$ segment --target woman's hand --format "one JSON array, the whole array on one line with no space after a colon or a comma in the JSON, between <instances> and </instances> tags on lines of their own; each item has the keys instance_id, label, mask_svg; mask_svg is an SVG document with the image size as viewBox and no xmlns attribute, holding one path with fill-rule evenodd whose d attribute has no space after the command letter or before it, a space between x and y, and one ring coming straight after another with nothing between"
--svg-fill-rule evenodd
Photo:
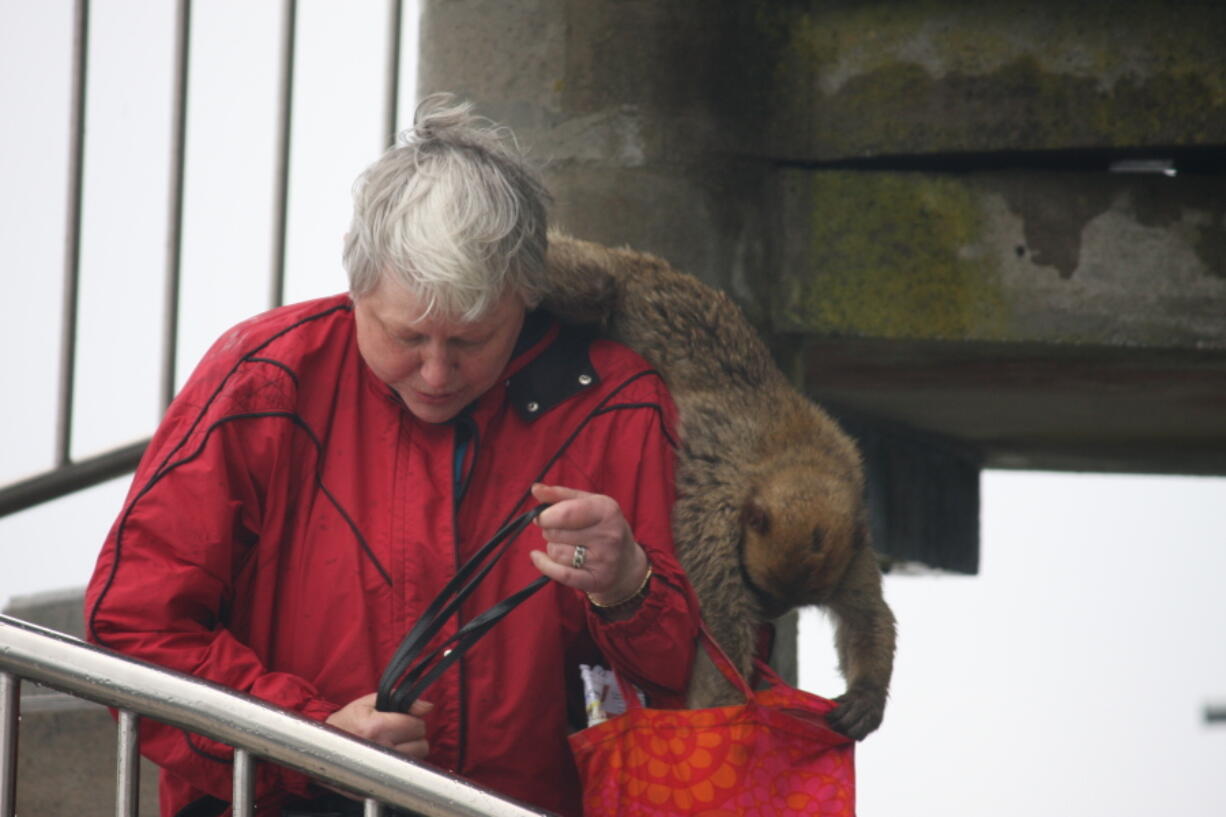
<instances>
[{"instance_id":1,"label":"woman's hand","mask_svg":"<svg viewBox=\"0 0 1226 817\"><path fill-rule=\"evenodd\" d=\"M418 699L410 707L409 714L375 711L376 693L371 693L354 700L329 716L325 722L342 730L389 748L403 755L420 760L425 758L428 752L425 722L421 719L433 709L433 704Z\"/></svg>"},{"instance_id":2,"label":"woman's hand","mask_svg":"<svg viewBox=\"0 0 1226 817\"><path fill-rule=\"evenodd\" d=\"M642 585L648 569L648 557L637 543L617 501L610 497L558 486L549 486L537 483L531 489L537 502L552 504L535 519L547 543L546 552L532 551L530 555L535 565L543 574L560 583L586 592L597 604L610 604L631 598ZM580 558L575 555L580 546L584 549Z\"/></svg>"}]
</instances>

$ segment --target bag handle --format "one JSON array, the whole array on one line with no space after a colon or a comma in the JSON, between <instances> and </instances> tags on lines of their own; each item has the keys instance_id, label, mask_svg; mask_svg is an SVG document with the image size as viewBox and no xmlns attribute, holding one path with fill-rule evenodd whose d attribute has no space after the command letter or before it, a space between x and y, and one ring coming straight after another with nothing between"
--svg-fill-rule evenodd
<instances>
[{"instance_id":1,"label":"bag handle","mask_svg":"<svg viewBox=\"0 0 1226 817\"><path fill-rule=\"evenodd\" d=\"M421 652L508 549L509 544L550 505L541 504L504 525L461 566L406 635L392 657L379 682L375 708L379 711L405 712L422 692L448 668L462 657L481 637L510 612L550 582L548 577L541 576L525 587L473 618L448 639L424 656Z\"/></svg>"},{"instance_id":2,"label":"bag handle","mask_svg":"<svg viewBox=\"0 0 1226 817\"><path fill-rule=\"evenodd\" d=\"M711 632L705 620L700 619L698 640L716 667L735 688L743 694L747 702L752 700L754 694L752 688L720 645ZM621 672L614 672L626 703L627 710L642 708L634 688ZM768 668L769 673L767 677L777 680L778 676Z\"/></svg>"},{"instance_id":3,"label":"bag handle","mask_svg":"<svg viewBox=\"0 0 1226 817\"><path fill-rule=\"evenodd\" d=\"M753 691L749 683L743 676L732 660L722 648L711 632L706 622L703 619L700 623L700 637L708 655L714 664L731 684L735 687L749 700L753 697Z\"/></svg>"}]
</instances>

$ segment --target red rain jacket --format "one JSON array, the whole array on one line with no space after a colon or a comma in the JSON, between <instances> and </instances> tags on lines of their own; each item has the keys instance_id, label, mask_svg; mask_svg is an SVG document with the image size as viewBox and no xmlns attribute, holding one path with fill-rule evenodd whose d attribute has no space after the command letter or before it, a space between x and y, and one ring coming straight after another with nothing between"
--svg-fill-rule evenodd
<instances>
[{"instance_id":1,"label":"red rain jacket","mask_svg":"<svg viewBox=\"0 0 1226 817\"><path fill-rule=\"evenodd\" d=\"M611 342L581 338L540 314L530 315L504 378L467 410L473 433L464 451L462 499L454 476L457 424L423 424L359 357L350 299L339 296L273 310L236 326L214 344L170 408L137 470L128 498L101 552L86 595L87 634L95 643L226 685L319 720L375 688L386 662L405 633L465 558L510 518L534 505L527 491L535 480L615 497L655 568L648 597L630 621L609 623L574 589L551 583L513 612L422 696L436 705L427 719L431 763L518 799L566 814L579 813L579 785L567 744L567 696L576 699L577 663L603 656L666 704L684 691L693 655L698 606L673 553L669 516L674 491L671 437L676 411L660 379L636 353ZM171 814L203 795L231 799L231 749L181 730L143 720L141 750L162 767L162 814ZM544 546L537 528L530 525L463 606L459 618L465 621L540 576L526 554ZM305 776L262 762L257 777L257 804L274 815L284 795L315 793ZM455 633L454 617L437 638Z\"/></svg>"}]
</instances>

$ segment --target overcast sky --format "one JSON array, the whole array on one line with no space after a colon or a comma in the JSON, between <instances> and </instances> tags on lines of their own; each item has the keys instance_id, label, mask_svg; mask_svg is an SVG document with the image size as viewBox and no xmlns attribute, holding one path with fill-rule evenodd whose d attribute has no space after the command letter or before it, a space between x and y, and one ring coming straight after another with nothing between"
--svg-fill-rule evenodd
<instances>
[{"instance_id":1,"label":"overcast sky","mask_svg":"<svg viewBox=\"0 0 1226 817\"><path fill-rule=\"evenodd\" d=\"M858 750L859 799L861 815L1182 815L1226 815L1226 725L1205 726L1202 707L1226 700L1226 524L1226 480L988 472L984 476L982 573L975 577L886 577L886 592L900 622L900 648L886 724ZM90 86L74 457L81 458L148 436L157 420L170 112L173 4L165 0L95 0L91 27ZM7 388L0 428L0 486L49 468L53 458L66 174L71 8L70 0L0 0L0 96L7 125L0 129L0 264L8 296L0 303L0 354ZM230 324L267 307L280 1L210 0L194 4L179 373L180 383L208 344ZM343 290L339 253L353 178L381 149L384 2L301 1L300 6L286 299L292 301ZM12 596L82 586L128 485L126 477L0 520L0 607ZM841 691L827 626L814 612L802 618L802 686L832 696ZM402 88L414 88L411 60L402 74ZM405 35L415 37L414 14L407 14Z\"/></svg>"}]
</instances>

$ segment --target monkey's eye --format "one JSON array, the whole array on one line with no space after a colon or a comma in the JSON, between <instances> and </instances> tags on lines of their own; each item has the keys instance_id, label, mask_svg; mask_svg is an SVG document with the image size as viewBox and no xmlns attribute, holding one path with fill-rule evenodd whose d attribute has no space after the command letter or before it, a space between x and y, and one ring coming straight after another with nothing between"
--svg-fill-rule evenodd
<instances>
[{"instance_id":1,"label":"monkey's eye","mask_svg":"<svg viewBox=\"0 0 1226 817\"><path fill-rule=\"evenodd\" d=\"M760 535L764 535L768 532L770 525L769 516L765 510L754 502L751 502L746 508L744 513L745 517L745 524Z\"/></svg>"},{"instance_id":2,"label":"monkey's eye","mask_svg":"<svg viewBox=\"0 0 1226 817\"><path fill-rule=\"evenodd\" d=\"M823 547L825 536L824 530L820 528L815 528L813 531L811 536L810 547L814 552L819 552Z\"/></svg>"}]
</instances>

